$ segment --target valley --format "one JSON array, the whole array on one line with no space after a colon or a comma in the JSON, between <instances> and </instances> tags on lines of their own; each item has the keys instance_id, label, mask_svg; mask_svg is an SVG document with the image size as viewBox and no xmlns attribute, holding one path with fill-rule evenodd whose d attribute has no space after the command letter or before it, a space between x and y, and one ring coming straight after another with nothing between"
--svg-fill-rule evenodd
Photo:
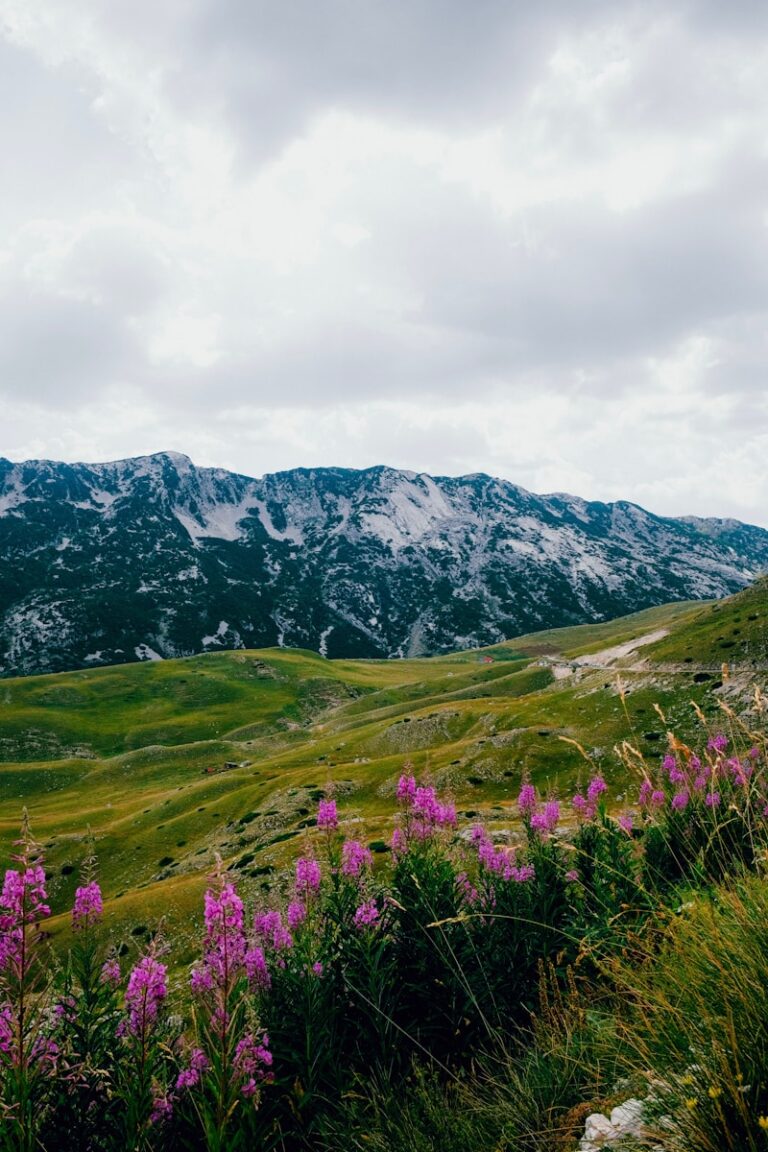
<instances>
[{"instance_id":1,"label":"valley","mask_svg":"<svg viewBox=\"0 0 768 1152\"><path fill-rule=\"evenodd\" d=\"M496 831L517 827L515 801L523 776L562 799L591 772L584 755L609 781L612 796L631 802L639 781L628 777L613 747L626 739L651 762L666 750L665 729L655 706L662 708L668 727L685 736L698 724L690 702L694 700L713 725L723 724L722 701L739 711L749 707L752 692L768 682L768 596L765 580L722 602L670 604L609 622L528 634L489 648L415 660L329 660L311 652L287 649L239 650L180 659L6 680L0 686L0 832L6 853L26 804L36 836L44 843L54 913L69 908L91 830L106 901L105 927L117 944L142 936L162 918L181 949L194 937L206 877L218 852L245 892L259 893L280 880L280 869L311 839L318 798L334 795L347 830L359 823L366 841L382 859L389 839L395 784L406 762L457 801L460 833L479 817ZM54 916L50 930L64 943L68 938L68 918Z\"/></svg>"}]
</instances>

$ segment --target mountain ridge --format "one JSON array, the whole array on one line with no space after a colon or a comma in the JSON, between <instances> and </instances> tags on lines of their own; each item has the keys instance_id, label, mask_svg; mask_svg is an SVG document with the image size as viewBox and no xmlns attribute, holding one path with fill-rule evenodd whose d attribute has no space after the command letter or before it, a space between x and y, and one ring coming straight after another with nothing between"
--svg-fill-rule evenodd
<instances>
[{"instance_id":1,"label":"mountain ridge","mask_svg":"<svg viewBox=\"0 0 768 1152\"><path fill-rule=\"evenodd\" d=\"M446 478L378 465L366 469L298 468L255 478L218 468L199 468L183 453L167 452L94 464L0 460L0 675L40 672L241 647L296 646L335 656L368 657L414 656L494 643L519 632L606 619L671 600L712 598L735 592L768 568L768 530L729 519L656 516L630 501L606 503L558 493L541 495L483 473Z\"/></svg>"}]
</instances>

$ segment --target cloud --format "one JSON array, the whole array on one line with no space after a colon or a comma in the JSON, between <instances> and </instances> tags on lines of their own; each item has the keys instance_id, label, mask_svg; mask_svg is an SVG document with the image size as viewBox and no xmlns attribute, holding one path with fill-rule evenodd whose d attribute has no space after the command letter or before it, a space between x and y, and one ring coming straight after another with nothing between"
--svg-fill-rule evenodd
<instances>
[{"instance_id":1,"label":"cloud","mask_svg":"<svg viewBox=\"0 0 768 1152\"><path fill-rule=\"evenodd\" d=\"M258 0L115 0L0 0L0 97L17 112L0 126L7 171L0 214L0 454L104 458L174 447L204 462L255 473L297 465L389 463L436 472L492 471L535 489L573 489L590 498L635 498L660 511L734 514L766 523L768 481L756 465L766 448L766 245L768 17L764 5L680 0L624 4L440 0L295 0L279 5Z\"/></svg>"}]
</instances>

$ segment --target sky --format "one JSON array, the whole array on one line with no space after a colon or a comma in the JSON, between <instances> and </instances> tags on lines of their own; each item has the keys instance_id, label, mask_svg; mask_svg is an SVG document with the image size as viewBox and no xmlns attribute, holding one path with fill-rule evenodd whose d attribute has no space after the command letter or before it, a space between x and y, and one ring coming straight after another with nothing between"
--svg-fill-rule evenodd
<instances>
[{"instance_id":1,"label":"sky","mask_svg":"<svg viewBox=\"0 0 768 1152\"><path fill-rule=\"evenodd\" d=\"M630 499L658 513L732 516L768 527L768 4L743 0L525 0L0 0L0 457L98 461L167 450L250 475L296 467L390 465L444 476L483 471L539 492L568 491L592 500Z\"/></svg>"}]
</instances>

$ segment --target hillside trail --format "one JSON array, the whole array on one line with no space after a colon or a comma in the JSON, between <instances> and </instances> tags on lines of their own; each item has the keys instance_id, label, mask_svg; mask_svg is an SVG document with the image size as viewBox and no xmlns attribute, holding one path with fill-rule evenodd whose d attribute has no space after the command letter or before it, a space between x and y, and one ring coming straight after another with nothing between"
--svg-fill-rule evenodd
<instances>
[{"instance_id":1,"label":"hillside trail","mask_svg":"<svg viewBox=\"0 0 768 1152\"><path fill-rule=\"evenodd\" d=\"M561 655L543 658L551 666L555 680L565 679L579 669L596 669L639 673L651 671L662 673L681 673L702 672L720 674L724 664L704 664L692 662L673 663L661 662L651 665L647 658L630 663L624 662L640 648L652 644L668 635L670 629L660 628L620 644L591 653L568 659ZM746 671L752 674L768 673L768 667L752 665L747 670L733 664L729 667L732 675Z\"/></svg>"}]
</instances>

